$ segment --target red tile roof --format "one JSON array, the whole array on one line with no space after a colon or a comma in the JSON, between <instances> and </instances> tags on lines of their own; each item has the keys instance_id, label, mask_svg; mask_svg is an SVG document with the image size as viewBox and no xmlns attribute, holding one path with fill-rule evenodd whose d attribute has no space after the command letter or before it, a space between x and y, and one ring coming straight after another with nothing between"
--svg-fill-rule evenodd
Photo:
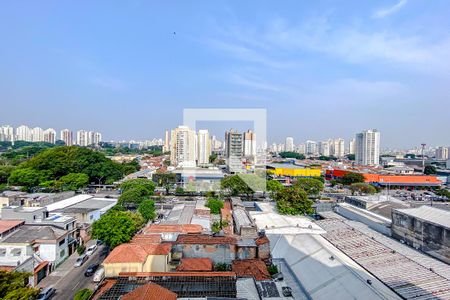
<instances>
[{"instance_id":1,"label":"red tile roof","mask_svg":"<svg viewBox=\"0 0 450 300\"><path fill-rule=\"evenodd\" d=\"M161 236L158 234L137 234L139 235L135 235L131 241L131 243L143 243L150 244L157 243L161 243Z\"/></svg>"},{"instance_id":2,"label":"red tile roof","mask_svg":"<svg viewBox=\"0 0 450 300\"><path fill-rule=\"evenodd\" d=\"M24 224L26 222L23 220L0 220L0 234L2 234L12 229L17 226Z\"/></svg>"},{"instance_id":3,"label":"red tile roof","mask_svg":"<svg viewBox=\"0 0 450 300\"><path fill-rule=\"evenodd\" d=\"M233 272L121 272L120 274L119 272L119 277L181 277L185 276L196 277L235 277L237 273Z\"/></svg>"},{"instance_id":4,"label":"red tile roof","mask_svg":"<svg viewBox=\"0 0 450 300\"><path fill-rule=\"evenodd\" d=\"M257 280L263 280L270 279L271 277L267 269L266 264L262 260L258 259L250 259L246 260L234 260L232 264L232 271L236 272L237 276L242 277L253 277Z\"/></svg>"},{"instance_id":5,"label":"red tile roof","mask_svg":"<svg viewBox=\"0 0 450 300\"><path fill-rule=\"evenodd\" d=\"M117 280L113 279L105 279L101 284L99 288L96 290L91 298L91 300L96 300L100 299L101 296L109 290L116 284Z\"/></svg>"},{"instance_id":6,"label":"red tile roof","mask_svg":"<svg viewBox=\"0 0 450 300\"><path fill-rule=\"evenodd\" d=\"M177 267L177 271L212 271L213 269L213 264L210 258L185 258L181 260L181 264Z\"/></svg>"},{"instance_id":7,"label":"red tile roof","mask_svg":"<svg viewBox=\"0 0 450 300\"><path fill-rule=\"evenodd\" d=\"M145 227L144 229L144 234L165 233L183 233L190 234L201 233L203 229L204 228L200 225L196 224L184 224L180 225L162 224L155 224Z\"/></svg>"},{"instance_id":8,"label":"red tile roof","mask_svg":"<svg viewBox=\"0 0 450 300\"><path fill-rule=\"evenodd\" d=\"M150 244L130 243L122 244L113 249L112 251L104 261L104 263L130 263L137 262L144 263L146 260L148 255L166 255L170 253L172 245L170 243L158 244Z\"/></svg>"},{"instance_id":9,"label":"red tile roof","mask_svg":"<svg viewBox=\"0 0 450 300\"><path fill-rule=\"evenodd\" d=\"M200 234L192 235L194 234L190 234L188 235L179 235L176 242L179 244L201 244L206 245L227 244L236 244L236 238L228 236L222 236L224 237L217 236L215 237L211 235L204 235Z\"/></svg>"},{"instance_id":10,"label":"red tile roof","mask_svg":"<svg viewBox=\"0 0 450 300\"><path fill-rule=\"evenodd\" d=\"M259 237L259 238L255 240L256 245L259 246L263 244L270 243L270 241L267 236L262 236L264 237Z\"/></svg>"},{"instance_id":11,"label":"red tile roof","mask_svg":"<svg viewBox=\"0 0 450 300\"><path fill-rule=\"evenodd\" d=\"M157 284L152 283L148 283L135 289L131 292L121 297L122 300L177 300L177 294L165 288L164 288Z\"/></svg>"}]
</instances>

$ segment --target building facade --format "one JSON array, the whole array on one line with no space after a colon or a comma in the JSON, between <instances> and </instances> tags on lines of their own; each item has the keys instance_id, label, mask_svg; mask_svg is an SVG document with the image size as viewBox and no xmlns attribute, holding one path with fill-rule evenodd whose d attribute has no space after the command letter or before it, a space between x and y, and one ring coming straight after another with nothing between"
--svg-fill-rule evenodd
<instances>
[{"instance_id":1,"label":"building facade","mask_svg":"<svg viewBox=\"0 0 450 300\"><path fill-rule=\"evenodd\" d=\"M355 162L360 165L376 166L379 165L380 149L380 132L374 129L375 130L367 130L357 134L355 139L356 143Z\"/></svg>"}]
</instances>

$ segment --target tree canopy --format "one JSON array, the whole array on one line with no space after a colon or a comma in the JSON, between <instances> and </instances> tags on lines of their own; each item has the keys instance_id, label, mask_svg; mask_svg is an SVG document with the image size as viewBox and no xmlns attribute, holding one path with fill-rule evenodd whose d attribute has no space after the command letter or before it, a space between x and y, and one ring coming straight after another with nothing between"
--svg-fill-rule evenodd
<instances>
[{"instance_id":1,"label":"tree canopy","mask_svg":"<svg viewBox=\"0 0 450 300\"><path fill-rule=\"evenodd\" d=\"M148 200L150 196L154 194L155 184L151 181L147 179L140 178L136 179L133 179L126 181L120 185L121 190L122 188L122 193L118 200L118 204L127 206L132 205L136 206L140 205L143 201Z\"/></svg>"},{"instance_id":2,"label":"tree canopy","mask_svg":"<svg viewBox=\"0 0 450 300\"><path fill-rule=\"evenodd\" d=\"M424 174L426 175L430 175L438 173L437 172L437 170L435 166L430 165L426 165L424 170Z\"/></svg>"},{"instance_id":3,"label":"tree canopy","mask_svg":"<svg viewBox=\"0 0 450 300\"><path fill-rule=\"evenodd\" d=\"M212 214L220 214L220 210L224 207L224 204L222 200L215 198L209 198L206 203L205 206L209 208Z\"/></svg>"},{"instance_id":4,"label":"tree canopy","mask_svg":"<svg viewBox=\"0 0 450 300\"><path fill-rule=\"evenodd\" d=\"M343 184L344 185L350 185L354 183L363 183L365 180L364 176L361 174L360 173L348 172L343 177L339 179L339 182Z\"/></svg>"},{"instance_id":5,"label":"tree canopy","mask_svg":"<svg viewBox=\"0 0 450 300\"><path fill-rule=\"evenodd\" d=\"M90 182L101 183L111 183L122 178L128 172L132 171L127 164L121 164L114 162L107 158L101 153L90 149L76 146L63 146L59 147L55 147L44 150L28 160L21 163L11 174L9 178L10 184L25 186L29 188L38 186L44 182L55 181L61 185L70 189L77 189L86 185ZM87 176L87 182L85 175Z\"/></svg>"},{"instance_id":6,"label":"tree canopy","mask_svg":"<svg viewBox=\"0 0 450 300\"><path fill-rule=\"evenodd\" d=\"M305 191L309 196L314 195L318 195L324 188L324 184L320 180L312 178L300 178L295 182L295 186Z\"/></svg>"},{"instance_id":7,"label":"tree canopy","mask_svg":"<svg viewBox=\"0 0 450 300\"><path fill-rule=\"evenodd\" d=\"M75 293L73 300L88 300L93 293L90 289L86 288L79 290Z\"/></svg>"},{"instance_id":8,"label":"tree canopy","mask_svg":"<svg viewBox=\"0 0 450 300\"><path fill-rule=\"evenodd\" d=\"M266 182L267 186L267 190L271 192L276 192L284 188L284 187L279 181L273 180L269 180Z\"/></svg>"},{"instance_id":9,"label":"tree canopy","mask_svg":"<svg viewBox=\"0 0 450 300\"><path fill-rule=\"evenodd\" d=\"M285 158L292 158L302 160L306 158L305 155L301 154L300 154L296 152L284 151L286 152L281 152L279 153L280 157Z\"/></svg>"},{"instance_id":10,"label":"tree canopy","mask_svg":"<svg viewBox=\"0 0 450 300\"><path fill-rule=\"evenodd\" d=\"M17 271L10 272L4 271L0 271L0 299L9 300L24 300L35 299L39 292L39 290L31 287L27 285L29 278L32 274L21 272L15 272Z\"/></svg>"},{"instance_id":11,"label":"tree canopy","mask_svg":"<svg viewBox=\"0 0 450 300\"><path fill-rule=\"evenodd\" d=\"M143 200L145 201L141 202L138 208L138 211L142 216L147 223L149 220L153 220L156 218L155 205L154 201L150 200Z\"/></svg>"},{"instance_id":12,"label":"tree canopy","mask_svg":"<svg viewBox=\"0 0 450 300\"><path fill-rule=\"evenodd\" d=\"M313 207L312 209L313 201L308 198L307 193L303 190L296 186L291 187L287 187L283 189L276 192L274 196L279 213L284 214L294 215L305 214L310 214L314 212Z\"/></svg>"},{"instance_id":13,"label":"tree canopy","mask_svg":"<svg viewBox=\"0 0 450 300\"><path fill-rule=\"evenodd\" d=\"M353 195L354 194L356 193L361 194L375 194L377 191L377 189L373 186L367 183L354 183L350 185L350 189Z\"/></svg>"},{"instance_id":14,"label":"tree canopy","mask_svg":"<svg viewBox=\"0 0 450 300\"><path fill-rule=\"evenodd\" d=\"M116 210L113 210L101 216L101 218L93 223L92 230L92 236L105 242L109 247L113 248L123 243L129 242L134 235L143 225L144 221L141 215L136 213Z\"/></svg>"},{"instance_id":15,"label":"tree canopy","mask_svg":"<svg viewBox=\"0 0 450 300\"><path fill-rule=\"evenodd\" d=\"M224 177L221 181L221 188L228 191L231 196L236 196L241 194L245 194L249 200L256 191L266 191L266 181L263 177L253 174L239 174L241 175L236 175Z\"/></svg>"}]
</instances>

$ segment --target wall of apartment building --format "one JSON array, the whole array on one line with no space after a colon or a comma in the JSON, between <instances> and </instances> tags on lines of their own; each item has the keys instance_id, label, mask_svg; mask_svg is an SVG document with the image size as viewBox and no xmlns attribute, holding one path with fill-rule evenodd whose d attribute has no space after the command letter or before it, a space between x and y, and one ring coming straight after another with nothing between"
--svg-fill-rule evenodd
<instances>
[{"instance_id":1,"label":"wall of apartment building","mask_svg":"<svg viewBox=\"0 0 450 300\"><path fill-rule=\"evenodd\" d=\"M259 259L265 260L270 259L271 255L270 248L270 243L265 243L258 246L258 253L257 255Z\"/></svg>"},{"instance_id":2,"label":"wall of apartment building","mask_svg":"<svg viewBox=\"0 0 450 300\"><path fill-rule=\"evenodd\" d=\"M415 248L423 251L430 255L435 257L447 263L450 263L450 230L439 225L424 221L408 215L395 211L392 212L392 236L398 240L402 240L407 244Z\"/></svg>"},{"instance_id":3,"label":"wall of apartment building","mask_svg":"<svg viewBox=\"0 0 450 300\"><path fill-rule=\"evenodd\" d=\"M237 248L236 259L253 259L257 258L257 247L242 247L238 246Z\"/></svg>"}]
</instances>

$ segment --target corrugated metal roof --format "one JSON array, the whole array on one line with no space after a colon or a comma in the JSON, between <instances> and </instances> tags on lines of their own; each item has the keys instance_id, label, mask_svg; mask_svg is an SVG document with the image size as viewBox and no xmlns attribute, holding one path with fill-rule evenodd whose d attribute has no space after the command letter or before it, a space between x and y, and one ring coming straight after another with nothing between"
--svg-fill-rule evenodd
<instances>
[{"instance_id":1,"label":"corrugated metal roof","mask_svg":"<svg viewBox=\"0 0 450 300\"><path fill-rule=\"evenodd\" d=\"M396 209L393 211L398 211L404 214L409 215L413 217L427 221L431 223L437 224L450 229L450 212L448 211L429 206L425 205L416 208L402 209Z\"/></svg>"},{"instance_id":2,"label":"corrugated metal roof","mask_svg":"<svg viewBox=\"0 0 450 300\"><path fill-rule=\"evenodd\" d=\"M82 194L81 195L77 195L73 197L50 204L46 206L47 210L50 212L67 207L78 203L94 197L92 195Z\"/></svg>"}]
</instances>

